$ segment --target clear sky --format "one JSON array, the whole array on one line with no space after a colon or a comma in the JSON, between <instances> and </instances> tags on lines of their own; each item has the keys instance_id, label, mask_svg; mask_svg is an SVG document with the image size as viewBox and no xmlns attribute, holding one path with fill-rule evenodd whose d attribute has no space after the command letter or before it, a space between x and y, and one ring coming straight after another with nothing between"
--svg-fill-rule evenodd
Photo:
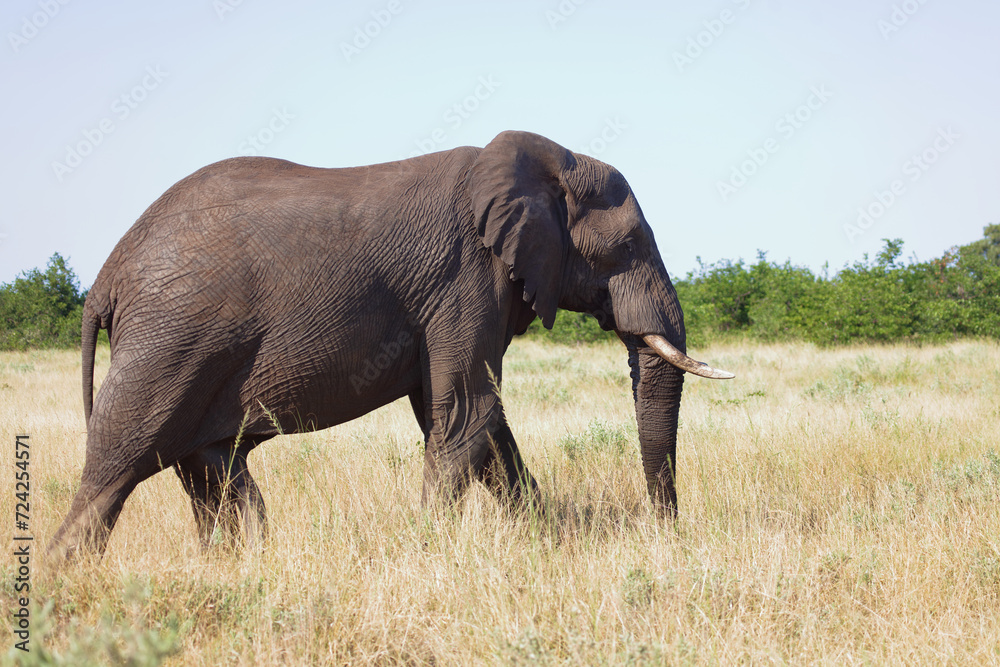
<instances>
[{"instance_id":1,"label":"clear sky","mask_svg":"<svg viewBox=\"0 0 1000 667\"><path fill-rule=\"evenodd\" d=\"M367 0L360 2L197 0L149 3L120 0L4 0L1 10L0 74L3 83L0 236L0 282L43 264L54 251L69 257L85 288L90 285L116 242L146 207L174 182L210 162L241 154L268 155L328 168L369 164L462 145L483 146L502 129L528 129L616 166L627 177L652 227L669 271L679 278L703 261L756 257L757 251L818 270L828 261L832 272L881 248L881 238L904 238L906 256L928 259L981 236L984 225L1000 221L1000 4L993 0L716 0L708 2Z\"/></svg>"}]
</instances>

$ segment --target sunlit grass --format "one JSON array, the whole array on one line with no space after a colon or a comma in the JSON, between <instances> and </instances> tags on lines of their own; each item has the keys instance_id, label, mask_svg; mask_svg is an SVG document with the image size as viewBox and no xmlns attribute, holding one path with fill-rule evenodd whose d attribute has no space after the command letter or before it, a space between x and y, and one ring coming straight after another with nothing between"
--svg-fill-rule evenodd
<instances>
[{"instance_id":1,"label":"sunlit grass","mask_svg":"<svg viewBox=\"0 0 1000 667\"><path fill-rule=\"evenodd\" d=\"M249 462L268 503L272 541L263 555L199 551L193 517L175 474L167 471L140 486L126 505L103 561L45 570L36 556L32 597L41 608L33 639L78 665L86 654L102 665L109 646L149 657L176 650L166 664L481 663L549 664L930 663L982 664L1000 661L1000 354L995 343L965 342L935 347L863 347L823 350L806 345L730 345L695 351L697 357L738 373L735 382L686 379L679 440L678 485L681 513L675 527L652 516L641 471L625 352L618 344L571 348L518 340L505 357L503 388L508 417L528 464L539 480L548 510L543 520L508 515L478 486L457 512L431 517L420 507L421 436L405 400L328 432L279 437L254 451ZM0 354L0 424L12 448L14 433L30 433L32 452L32 529L41 548L56 530L78 484L85 444L78 352L29 352ZM13 518L13 467L7 465L0 514ZM12 566L3 565L4 609L13 609ZM98 356L98 376L108 367L106 350Z\"/></svg>"}]
</instances>

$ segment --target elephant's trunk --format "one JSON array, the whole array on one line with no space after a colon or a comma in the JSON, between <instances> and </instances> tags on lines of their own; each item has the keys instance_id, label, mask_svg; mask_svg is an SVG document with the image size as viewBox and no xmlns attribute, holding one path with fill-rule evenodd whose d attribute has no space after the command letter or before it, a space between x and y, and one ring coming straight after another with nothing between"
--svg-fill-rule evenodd
<instances>
[{"instance_id":1,"label":"elephant's trunk","mask_svg":"<svg viewBox=\"0 0 1000 667\"><path fill-rule=\"evenodd\" d=\"M649 494L654 507L659 513L674 516L677 510L677 499L675 479L676 443L680 402L684 378L684 371L665 360L653 349L642 345L642 341L635 337L628 337L627 342L632 379L641 454Z\"/></svg>"}]
</instances>

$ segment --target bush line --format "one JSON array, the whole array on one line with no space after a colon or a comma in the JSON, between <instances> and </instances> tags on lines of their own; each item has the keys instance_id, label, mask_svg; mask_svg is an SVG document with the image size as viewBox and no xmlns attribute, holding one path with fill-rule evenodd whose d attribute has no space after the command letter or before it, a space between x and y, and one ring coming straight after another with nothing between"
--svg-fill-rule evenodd
<instances>
[{"instance_id":1,"label":"bush line","mask_svg":"<svg viewBox=\"0 0 1000 667\"><path fill-rule=\"evenodd\" d=\"M828 278L826 266L820 276L803 266L768 261L764 252L759 252L755 264L722 260L712 264L703 264L674 283L684 312L689 345L701 346L721 340L748 339L771 342L801 340L823 345L881 342L939 342L966 337L1000 338L1000 223L986 226L983 239L951 250L930 261L900 261L904 245L902 239L883 239L883 249L871 260L867 255ZM74 347L79 345L82 308L86 294L66 259L56 253L49 259L45 272L34 268L0 287L0 350ZM592 316L560 310L550 332L535 319L526 333L528 337L564 344L583 344L614 340L614 333L603 331Z\"/></svg>"}]
</instances>

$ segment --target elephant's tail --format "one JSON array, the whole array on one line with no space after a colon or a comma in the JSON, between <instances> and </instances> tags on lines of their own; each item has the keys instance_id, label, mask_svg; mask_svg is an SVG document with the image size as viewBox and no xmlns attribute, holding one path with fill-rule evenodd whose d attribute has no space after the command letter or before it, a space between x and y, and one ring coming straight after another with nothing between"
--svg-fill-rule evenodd
<instances>
[{"instance_id":1,"label":"elephant's tail","mask_svg":"<svg viewBox=\"0 0 1000 667\"><path fill-rule=\"evenodd\" d=\"M83 398L86 421L88 425L93 406L93 390L94 368L97 340L102 323L101 317L86 303L83 310L81 347L82 355L82 378Z\"/></svg>"}]
</instances>

